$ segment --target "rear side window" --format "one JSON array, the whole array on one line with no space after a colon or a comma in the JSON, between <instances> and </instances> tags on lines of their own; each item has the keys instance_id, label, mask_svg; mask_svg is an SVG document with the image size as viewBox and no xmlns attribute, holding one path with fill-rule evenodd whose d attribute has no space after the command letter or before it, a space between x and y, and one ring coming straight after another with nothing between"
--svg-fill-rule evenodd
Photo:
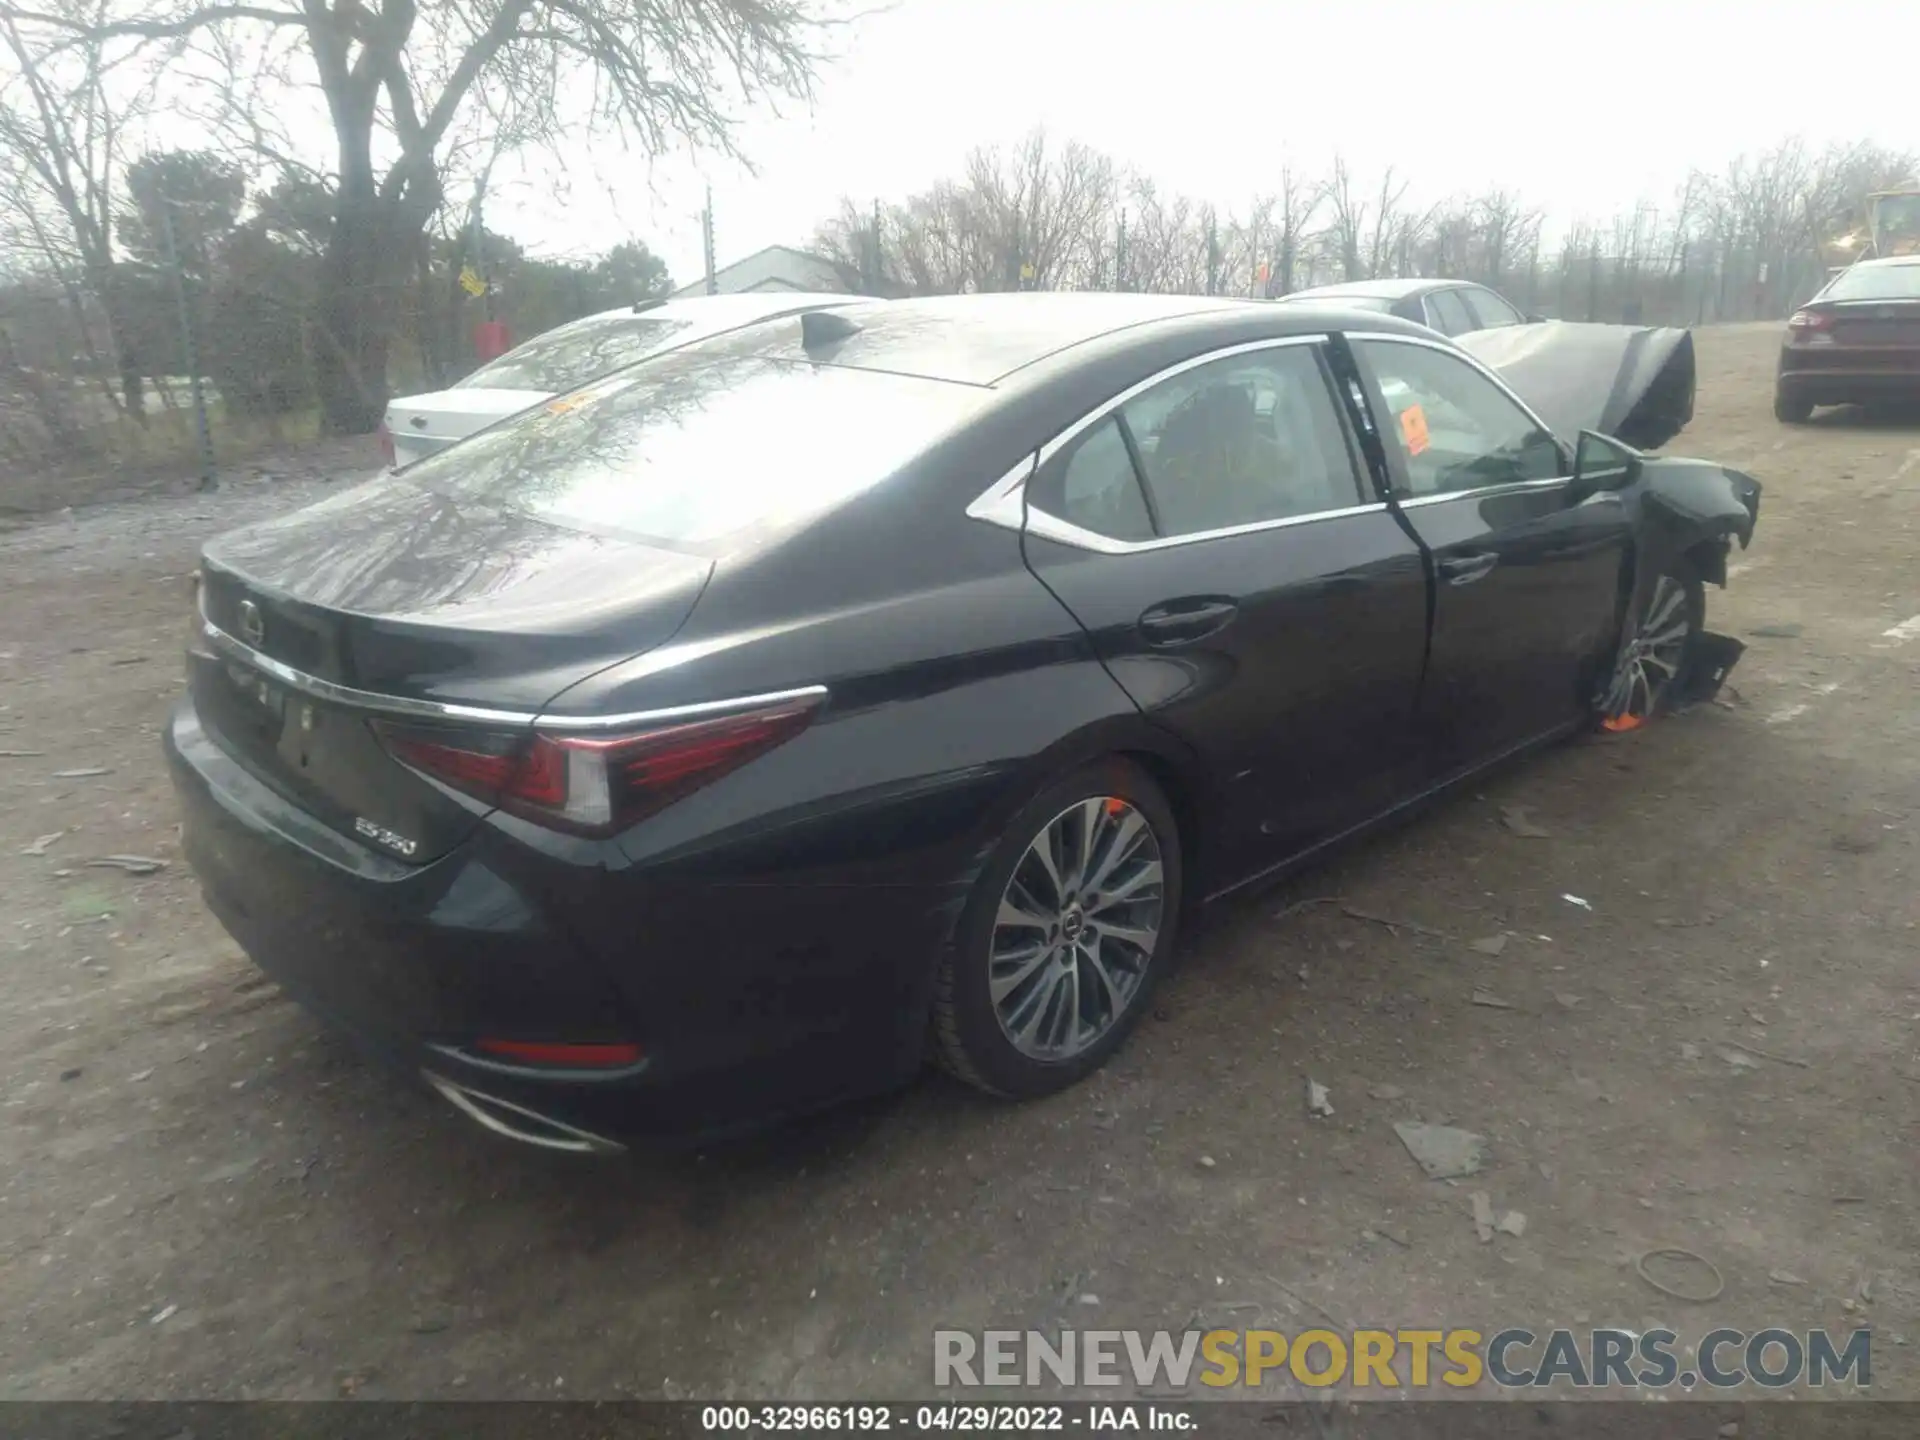
<instances>
[{"instance_id":1,"label":"rear side window","mask_svg":"<svg viewBox=\"0 0 1920 1440\"><path fill-rule=\"evenodd\" d=\"M1431 326L1450 337L1479 327L1469 312L1458 290L1440 290L1425 296L1425 303Z\"/></svg>"},{"instance_id":2,"label":"rear side window","mask_svg":"<svg viewBox=\"0 0 1920 1440\"><path fill-rule=\"evenodd\" d=\"M1174 376L1125 404L1119 412L1133 439L1163 534L1179 536L1352 507L1362 500L1349 452L1324 371L1312 346L1292 345L1219 359Z\"/></svg>"},{"instance_id":3,"label":"rear side window","mask_svg":"<svg viewBox=\"0 0 1920 1440\"><path fill-rule=\"evenodd\" d=\"M1138 541L1153 539L1155 532L1138 477L1117 420L1110 416L1081 436L1063 458L1049 463L1048 471L1037 480L1030 497L1032 504L1092 533L1119 540Z\"/></svg>"},{"instance_id":4,"label":"rear side window","mask_svg":"<svg viewBox=\"0 0 1920 1440\"><path fill-rule=\"evenodd\" d=\"M1519 312L1492 291L1476 287L1468 287L1459 292L1475 322L1474 328L1483 329L1499 328L1523 323L1523 318Z\"/></svg>"},{"instance_id":5,"label":"rear side window","mask_svg":"<svg viewBox=\"0 0 1920 1440\"><path fill-rule=\"evenodd\" d=\"M687 320L624 314L589 318L540 335L466 376L455 388L517 389L550 393L565 392L646 357L692 324Z\"/></svg>"},{"instance_id":6,"label":"rear side window","mask_svg":"<svg viewBox=\"0 0 1920 1440\"><path fill-rule=\"evenodd\" d=\"M1851 268L1833 280L1820 298L1839 301L1885 299L1890 300L1920 300L1920 263L1903 263L1888 265L1860 265Z\"/></svg>"},{"instance_id":7,"label":"rear side window","mask_svg":"<svg viewBox=\"0 0 1920 1440\"><path fill-rule=\"evenodd\" d=\"M409 467L404 478L440 494L532 515L559 524L695 548L750 529L783 526L832 507L885 480L976 413L993 393L982 388L909 376L764 358L715 360L681 351L525 413Z\"/></svg>"}]
</instances>

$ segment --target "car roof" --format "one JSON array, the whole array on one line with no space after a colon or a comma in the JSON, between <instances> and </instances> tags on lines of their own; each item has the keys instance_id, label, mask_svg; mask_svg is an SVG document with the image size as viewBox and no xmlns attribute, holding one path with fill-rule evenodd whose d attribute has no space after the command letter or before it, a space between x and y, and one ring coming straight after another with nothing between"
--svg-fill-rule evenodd
<instances>
[{"instance_id":1,"label":"car roof","mask_svg":"<svg viewBox=\"0 0 1920 1440\"><path fill-rule=\"evenodd\" d=\"M1257 301L1222 297L1094 292L1014 292L870 301L838 311L836 317L857 327L806 352L837 365L895 372L972 385L993 385L1040 362L1100 340L1120 342L1136 333L1143 343L1172 324L1200 325L1217 318L1225 329L1255 323L1264 334L1315 333L1328 329L1326 310L1299 313ZM802 340L801 329L782 326L755 338L758 353L777 354ZM1387 316L1354 315L1352 328L1376 328Z\"/></svg>"},{"instance_id":2,"label":"car roof","mask_svg":"<svg viewBox=\"0 0 1920 1440\"><path fill-rule=\"evenodd\" d=\"M1279 298L1284 300L1334 298L1343 296L1398 300L1434 290L1468 285L1472 282L1429 278L1387 278L1330 284L1293 292Z\"/></svg>"},{"instance_id":3,"label":"car roof","mask_svg":"<svg viewBox=\"0 0 1920 1440\"><path fill-rule=\"evenodd\" d=\"M1869 258L1854 262L1850 269L1890 267L1905 265L1920 265L1920 254L1903 254Z\"/></svg>"}]
</instances>

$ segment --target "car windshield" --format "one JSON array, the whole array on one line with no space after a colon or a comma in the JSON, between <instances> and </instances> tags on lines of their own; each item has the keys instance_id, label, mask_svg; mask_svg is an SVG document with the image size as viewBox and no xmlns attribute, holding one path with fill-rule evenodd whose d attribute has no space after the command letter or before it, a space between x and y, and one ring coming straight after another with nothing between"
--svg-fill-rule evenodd
<instances>
[{"instance_id":1,"label":"car windshield","mask_svg":"<svg viewBox=\"0 0 1920 1440\"><path fill-rule=\"evenodd\" d=\"M556 329L533 339L464 377L455 388L513 389L551 393L566 392L600 376L646 357L676 334L690 328L689 320L640 315L596 316Z\"/></svg>"},{"instance_id":2,"label":"car windshield","mask_svg":"<svg viewBox=\"0 0 1920 1440\"><path fill-rule=\"evenodd\" d=\"M1920 263L1855 266L1833 280L1822 298L1829 300L1920 300Z\"/></svg>"},{"instance_id":3,"label":"car windshield","mask_svg":"<svg viewBox=\"0 0 1920 1440\"><path fill-rule=\"evenodd\" d=\"M748 529L778 527L833 506L883 480L978 410L992 394L983 388L898 374L763 358L715 360L678 353L535 409L408 468L407 479L439 494L526 513L557 524L695 548Z\"/></svg>"}]
</instances>

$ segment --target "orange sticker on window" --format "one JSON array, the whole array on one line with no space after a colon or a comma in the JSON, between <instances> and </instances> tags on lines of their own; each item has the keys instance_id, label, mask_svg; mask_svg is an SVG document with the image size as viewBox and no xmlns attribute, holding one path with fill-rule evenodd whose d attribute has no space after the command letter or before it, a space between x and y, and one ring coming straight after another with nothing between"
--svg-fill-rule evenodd
<instances>
[{"instance_id":1,"label":"orange sticker on window","mask_svg":"<svg viewBox=\"0 0 1920 1440\"><path fill-rule=\"evenodd\" d=\"M1422 406L1415 405L1399 412L1399 422L1409 455L1416 456L1428 448L1430 442L1426 418Z\"/></svg>"}]
</instances>

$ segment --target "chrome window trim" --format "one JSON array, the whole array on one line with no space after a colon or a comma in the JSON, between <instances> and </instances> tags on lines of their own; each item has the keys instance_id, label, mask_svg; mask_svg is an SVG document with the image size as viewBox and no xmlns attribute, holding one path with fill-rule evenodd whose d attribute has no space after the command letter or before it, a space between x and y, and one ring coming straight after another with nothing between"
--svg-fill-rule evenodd
<instances>
[{"instance_id":1,"label":"chrome window trim","mask_svg":"<svg viewBox=\"0 0 1920 1440\"><path fill-rule=\"evenodd\" d=\"M1237 356L1306 345L1323 345L1332 337L1329 331L1258 339L1217 349L1170 365L1101 403L1015 464L1003 477L969 504L965 512L969 517L1018 532L1024 531L1076 548L1112 555L1140 553L1387 510L1387 504L1377 501L1206 531L1130 542L1089 531L1026 502L1024 488L1043 465L1134 398L1168 380L1200 366ZM1356 494L1363 493L1362 477L1355 474ZM1329 394L1329 402L1338 412L1338 397Z\"/></svg>"},{"instance_id":2,"label":"chrome window trim","mask_svg":"<svg viewBox=\"0 0 1920 1440\"><path fill-rule=\"evenodd\" d=\"M393 715L432 720L476 723L571 733L595 733L712 717L781 703L824 699L830 692L821 685L652 710L600 716L578 716L502 710L378 694L313 676L266 655L202 618L201 631L208 643L225 657L247 665L304 694L322 700Z\"/></svg>"},{"instance_id":3,"label":"chrome window trim","mask_svg":"<svg viewBox=\"0 0 1920 1440\"><path fill-rule=\"evenodd\" d=\"M1209 541L1296 527L1301 525L1385 511L1389 508L1384 502L1370 502L1349 507L1315 512L1176 536L1160 537L1145 541L1124 541L1085 530L1035 507L1029 510L1028 532L1060 543L1109 555L1124 555L1149 552Z\"/></svg>"}]
</instances>

